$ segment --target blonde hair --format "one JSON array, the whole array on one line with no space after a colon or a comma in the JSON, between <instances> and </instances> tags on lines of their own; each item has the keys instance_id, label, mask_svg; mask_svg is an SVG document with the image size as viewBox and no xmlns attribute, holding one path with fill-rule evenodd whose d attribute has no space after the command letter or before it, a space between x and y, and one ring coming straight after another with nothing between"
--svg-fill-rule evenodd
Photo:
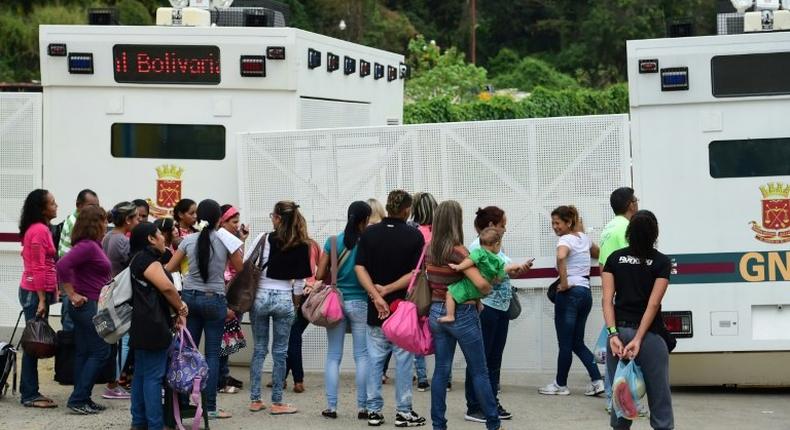
<instances>
[{"instance_id":1,"label":"blonde hair","mask_svg":"<svg viewBox=\"0 0 790 430\"><path fill-rule=\"evenodd\" d=\"M368 225L376 224L382 221L386 217L386 213L383 205L376 198L370 198L366 201L371 208L372 212L368 221Z\"/></svg>"},{"instance_id":2,"label":"blonde hair","mask_svg":"<svg viewBox=\"0 0 790 430\"><path fill-rule=\"evenodd\" d=\"M274 233L276 238L281 242L283 251L284 250L303 244L308 244L312 241L309 236L307 230L306 221L299 209L299 205L292 201L279 201L274 208L274 213L281 217L281 222Z\"/></svg>"},{"instance_id":3,"label":"blonde hair","mask_svg":"<svg viewBox=\"0 0 790 430\"><path fill-rule=\"evenodd\" d=\"M430 246L430 254L433 265L441 266L451 262L450 259L454 247L464 244L462 220L462 209L459 203L453 200L448 200L439 204L435 210L432 229L432 240Z\"/></svg>"}]
</instances>

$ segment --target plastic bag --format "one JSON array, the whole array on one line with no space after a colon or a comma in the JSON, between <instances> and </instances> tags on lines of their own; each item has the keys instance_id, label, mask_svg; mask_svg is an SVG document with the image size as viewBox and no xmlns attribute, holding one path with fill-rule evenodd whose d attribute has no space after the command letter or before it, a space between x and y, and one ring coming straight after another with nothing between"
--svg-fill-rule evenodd
<instances>
[{"instance_id":1,"label":"plastic bag","mask_svg":"<svg viewBox=\"0 0 790 430\"><path fill-rule=\"evenodd\" d=\"M618 364L614 377L612 387L612 405L616 413L617 417L635 421L639 416L639 401L645 394L645 384L642 372L638 365L633 360L629 361L621 360Z\"/></svg>"},{"instance_id":2,"label":"plastic bag","mask_svg":"<svg viewBox=\"0 0 790 430\"><path fill-rule=\"evenodd\" d=\"M595 346L594 353L595 362L599 364L606 364L607 349L608 337L608 332L605 324L602 328Z\"/></svg>"},{"instance_id":3,"label":"plastic bag","mask_svg":"<svg viewBox=\"0 0 790 430\"><path fill-rule=\"evenodd\" d=\"M26 326L22 334L20 342L25 353L37 359L45 359L55 356L57 349L57 337L55 332L45 319L37 316L33 319L26 322Z\"/></svg>"}]
</instances>

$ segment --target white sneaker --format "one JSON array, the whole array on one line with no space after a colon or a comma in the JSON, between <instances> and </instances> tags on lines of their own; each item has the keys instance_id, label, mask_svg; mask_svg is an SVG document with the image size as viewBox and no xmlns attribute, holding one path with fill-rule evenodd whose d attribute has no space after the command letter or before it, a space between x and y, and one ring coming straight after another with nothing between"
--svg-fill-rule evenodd
<instances>
[{"instance_id":1,"label":"white sneaker","mask_svg":"<svg viewBox=\"0 0 790 430\"><path fill-rule=\"evenodd\" d=\"M546 395L557 395L566 396L571 394L567 386L560 386L555 383L557 382L553 382L543 387L539 388L539 393Z\"/></svg>"},{"instance_id":2,"label":"white sneaker","mask_svg":"<svg viewBox=\"0 0 790 430\"><path fill-rule=\"evenodd\" d=\"M583 395L590 396L596 396L605 392L605 389L603 380L597 380L592 382L589 386L588 390Z\"/></svg>"}]
</instances>

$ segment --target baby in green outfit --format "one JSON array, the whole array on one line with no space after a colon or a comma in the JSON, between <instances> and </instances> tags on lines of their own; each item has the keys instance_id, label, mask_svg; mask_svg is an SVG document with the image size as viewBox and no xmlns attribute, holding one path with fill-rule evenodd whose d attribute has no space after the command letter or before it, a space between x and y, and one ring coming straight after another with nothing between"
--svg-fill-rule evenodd
<instances>
[{"instance_id":1,"label":"baby in green outfit","mask_svg":"<svg viewBox=\"0 0 790 430\"><path fill-rule=\"evenodd\" d=\"M448 264L454 271L463 271L471 267L476 266L484 278L489 282L494 284L499 282L506 277L504 261L497 256L501 249L502 231L494 227L487 227L479 235L481 247L474 250L459 264ZM473 283L466 277L450 285L446 297L446 315L436 320L441 323L450 323L455 321L456 303L464 303L471 300L478 300L483 297Z\"/></svg>"}]
</instances>

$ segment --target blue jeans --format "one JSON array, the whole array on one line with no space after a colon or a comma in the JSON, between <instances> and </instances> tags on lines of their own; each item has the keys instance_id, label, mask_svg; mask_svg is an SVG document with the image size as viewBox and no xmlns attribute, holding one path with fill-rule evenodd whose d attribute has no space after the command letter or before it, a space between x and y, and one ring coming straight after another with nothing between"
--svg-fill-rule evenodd
<instances>
[{"instance_id":1,"label":"blue jeans","mask_svg":"<svg viewBox=\"0 0 790 430\"><path fill-rule=\"evenodd\" d=\"M575 286L565 292L557 293L555 307L555 325L559 347L557 366L556 384L560 386L566 386L568 374L572 363L572 354L576 354L586 368L590 377L593 381L602 379L593 355L584 343L585 327L587 318L590 312L592 304L592 298L590 289L582 286Z\"/></svg>"},{"instance_id":2,"label":"blue jeans","mask_svg":"<svg viewBox=\"0 0 790 430\"><path fill-rule=\"evenodd\" d=\"M135 370L132 383L131 404L132 426L152 430L160 430L164 427L163 416L162 391L167 363L167 349L157 350L146 350L134 349L135 361Z\"/></svg>"},{"instance_id":3,"label":"blue jeans","mask_svg":"<svg viewBox=\"0 0 790 430\"><path fill-rule=\"evenodd\" d=\"M39 390L39 385L37 367L38 359L27 354L22 351L22 358L20 388L21 402L24 403L33 401L41 397ZM35 318L39 300L37 293L20 288L18 294L19 301L23 310L25 322ZM54 294L48 292L46 296L49 303L53 302Z\"/></svg>"},{"instance_id":4,"label":"blue jeans","mask_svg":"<svg viewBox=\"0 0 790 430\"><path fill-rule=\"evenodd\" d=\"M200 344L203 332L205 332L204 354L209 370L207 385L203 392L206 397L206 410L210 412L217 410L217 386L219 374L219 354L224 327L224 322L227 312L227 303L224 295L193 290L182 290L182 300L189 306L189 314L187 318L187 327L196 345Z\"/></svg>"},{"instance_id":5,"label":"blue jeans","mask_svg":"<svg viewBox=\"0 0 790 430\"><path fill-rule=\"evenodd\" d=\"M111 347L97 333L92 321L97 312L97 300L88 300L81 307L70 307L71 317L74 324L75 356L74 362L75 366L74 377L75 385L72 393L68 400L68 406L81 406L87 404L91 399L91 393L97 377L101 371L106 365L111 353Z\"/></svg>"},{"instance_id":6,"label":"blue jeans","mask_svg":"<svg viewBox=\"0 0 790 430\"><path fill-rule=\"evenodd\" d=\"M384 371L384 364L388 355L391 351L396 361L396 378L395 382L396 388L396 412L408 412L412 410L412 394L413 354L392 344L384 335L380 326L368 326L367 335L367 346L370 363L370 370L367 385L367 411L381 413L384 403L382 395L382 379Z\"/></svg>"},{"instance_id":7,"label":"blue jeans","mask_svg":"<svg viewBox=\"0 0 790 430\"><path fill-rule=\"evenodd\" d=\"M488 430L494 430L500 428L500 419L498 414L496 401L493 394L484 352L484 346L478 313L475 304L458 304L456 310L456 318L454 322L446 324L436 321L447 313L444 302L433 302L430 311L430 324L436 355L435 359L436 365L433 376L431 390L431 418L434 429L439 430L447 429L446 411L446 388L457 343L461 348L467 364L467 379L471 379L476 399L486 419L486 426Z\"/></svg>"},{"instance_id":8,"label":"blue jeans","mask_svg":"<svg viewBox=\"0 0 790 430\"><path fill-rule=\"evenodd\" d=\"M120 342L120 346L117 352L120 356L120 360L116 359L116 380L120 380L121 375L129 357L130 349L129 345L129 341L130 337L128 333L122 337Z\"/></svg>"},{"instance_id":9,"label":"blue jeans","mask_svg":"<svg viewBox=\"0 0 790 430\"><path fill-rule=\"evenodd\" d=\"M418 383L428 382L427 371L425 357L419 355L415 355L414 364Z\"/></svg>"},{"instance_id":10,"label":"blue jeans","mask_svg":"<svg viewBox=\"0 0 790 430\"><path fill-rule=\"evenodd\" d=\"M367 383L370 365L367 347L367 300L352 300L343 302L344 318L336 327L327 329L328 344L325 369L325 382L326 396L328 409L336 410L338 402L338 389L340 372L346 328L350 323L353 345L353 353L355 364L357 399L357 408L361 410L367 408Z\"/></svg>"},{"instance_id":11,"label":"blue jeans","mask_svg":"<svg viewBox=\"0 0 790 430\"><path fill-rule=\"evenodd\" d=\"M503 355L507 338L509 323L508 313L488 306L484 306L483 310L479 315L486 362L488 368L491 387L494 398L498 405L497 391L498 393L500 382L500 373ZM473 384L473 379L467 366L467 372L465 386L465 391L468 413L471 414L480 411L480 407L477 401Z\"/></svg>"},{"instance_id":12,"label":"blue jeans","mask_svg":"<svg viewBox=\"0 0 790 430\"><path fill-rule=\"evenodd\" d=\"M261 376L265 358L268 352L270 319L273 327L272 351L273 359L272 390L271 403L282 403L283 393L283 384L285 379L286 359L291 328L295 315L295 311L291 291L285 291L264 289L258 291L254 305L250 313L254 343L254 348L250 370L250 400L256 401L261 399Z\"/></svg>"},{"instance_id":13,"label":"blue jeans","mask_svg":"<svg viewBox=\"0 0 790 430\"><path fill-rule=\"evenodd\" d=\"M286 381L289 372L292 372L294 383L304 383L304 373L302 353L303 341L303 334L310 322L302 315L301 310L295 312L294 320L291 326L286 361L286 368L283 380Z\"/></svg>"},{"instance_id":14,"label":"blue jeans","mask_svg":"<svg viewBox=\"0 0 790 430\"><path fill-rule=\"evenodd\" d=\"M71 317L71 312L70 310L72 306L68 297L65 293L60 295L61 309L61 325L63 331L74 331L74 324Z\"/></svg>"}]
</instances>

